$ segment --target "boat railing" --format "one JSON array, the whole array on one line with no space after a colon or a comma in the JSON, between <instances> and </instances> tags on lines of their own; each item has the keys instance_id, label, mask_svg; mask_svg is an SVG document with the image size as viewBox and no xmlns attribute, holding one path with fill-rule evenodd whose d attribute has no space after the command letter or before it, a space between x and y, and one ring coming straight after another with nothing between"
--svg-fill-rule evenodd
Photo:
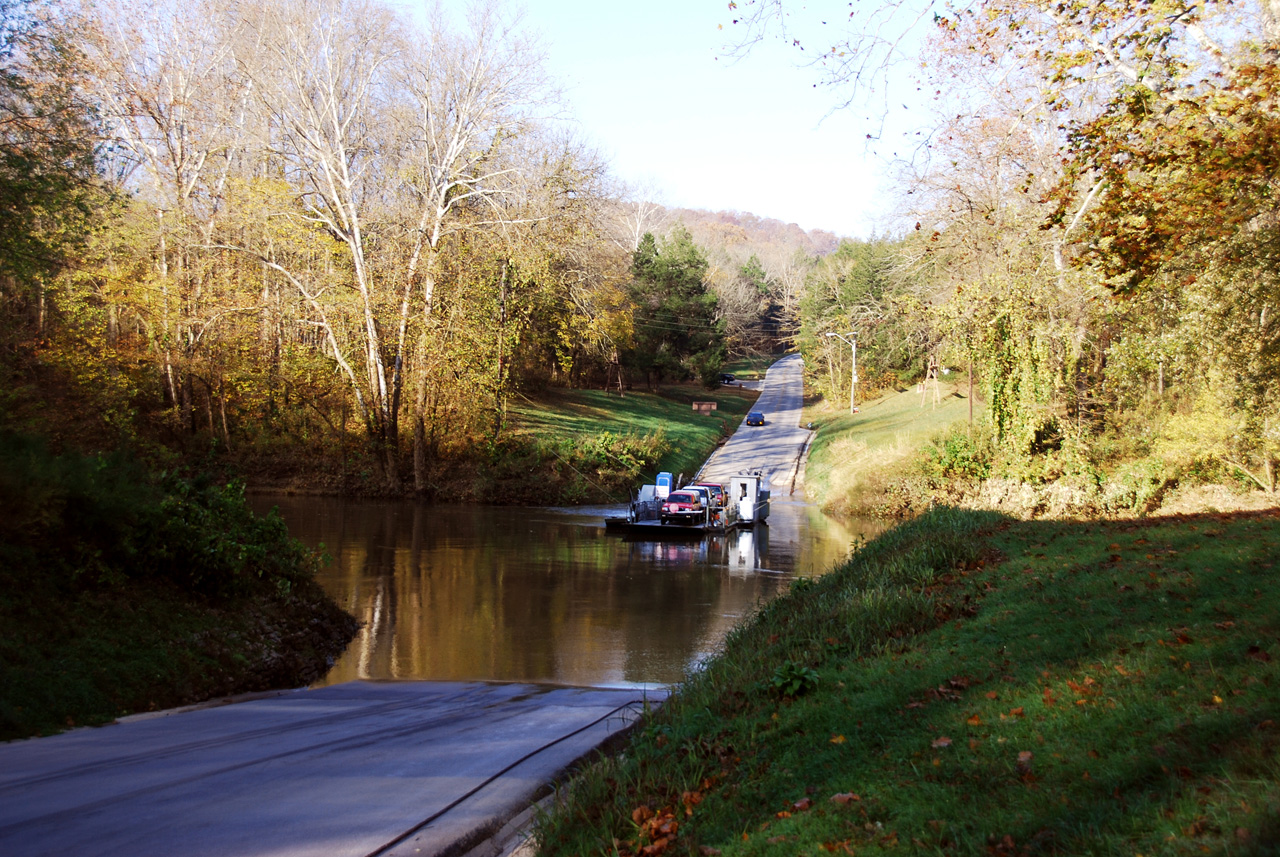
<instances>
[{"instance_id":1,"label":"boat railing","mask_svg":"<svg viewBox=\"0 0 1280 857\"><path fill-rule=\"evenodd\" d=\"M646 500L635 499L631 502L628 509L628 520L632 522L657 520L661 519L661 511L663 500L657 498Z\"/></svg>"}]
</instances>

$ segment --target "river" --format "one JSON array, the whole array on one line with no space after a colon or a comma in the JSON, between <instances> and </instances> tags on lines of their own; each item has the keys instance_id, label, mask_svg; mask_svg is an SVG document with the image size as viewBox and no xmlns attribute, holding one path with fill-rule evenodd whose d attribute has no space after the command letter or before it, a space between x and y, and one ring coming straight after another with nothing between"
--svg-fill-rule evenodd
<instances>
[{"instance_id":1,"label":"river","mask_svg":"<svg viewBox=\"0 0 1280 857\"><path fill-rule=\"evenodd\" d=\"M250 500L259 513L276 506L293 535L311 547L320 547L333 558L318 578L330 595L364 624L361 632L322 683L331 684L360 679L502 680L601 686L623 686L675 682L718 646L730 628L758 604L776 595L792 578L820 575L846 556L856 537L874 532L875 525L842 525L806 504L775 499L769 526L686 542L632 542L604 531L605 507L558 509L425 505L404 501L384 502L258 494Z\"/></svg>"}]
</instances>

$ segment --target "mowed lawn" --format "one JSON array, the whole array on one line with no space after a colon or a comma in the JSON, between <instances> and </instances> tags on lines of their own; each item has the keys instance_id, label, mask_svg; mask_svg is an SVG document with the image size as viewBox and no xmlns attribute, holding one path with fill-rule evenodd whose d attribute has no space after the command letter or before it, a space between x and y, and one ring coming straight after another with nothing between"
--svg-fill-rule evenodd
<instances>
[{"instance_id":1,"label":"mowed lawn","mask_svg":"<svg viewBox=\"0 0 1280 857\"><path fill-rule=\"evenodd\" d=\"M555 389L517 402L511 407L512 427L516 432L547 438L584 437L610 433L617 436L650 436L662 431L669 446L657 469L692 476L720 442L735 430L758 395L752 391L727 387L711 391L695 386L663 386L656 393L629 391L623 396L599 390ZM716 402L716 410L708 414L696 413L691 405L695 402Z\"/></svg>"},{"instance_id":2,"label":"mowed lawn","mask_svg":"<svg viewBox=\"0 0 1280 857\"><path fill-rule=\"evenodd\" d=\"M849 502L861 495L875 495L883 490L885 478L902 466L932 437L956 422L968 419L969 404L963 388L941 384L936 404L931 387L924 396L914 388L900 393L891 393L862 404L858 413L812 413L806 416L818 425L805 471L806 491L811 499L829 511L844 512L857 502ZM975 401L975 414L981 416L982 406Z\"/></svg>"}]
</instances>

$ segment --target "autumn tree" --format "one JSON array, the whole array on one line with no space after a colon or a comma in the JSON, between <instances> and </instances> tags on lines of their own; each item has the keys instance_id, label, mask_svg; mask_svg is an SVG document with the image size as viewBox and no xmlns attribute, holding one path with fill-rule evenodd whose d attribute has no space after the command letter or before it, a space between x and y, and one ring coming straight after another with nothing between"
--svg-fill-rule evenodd
<instances>
[{"instance_id":1,"label":"autumn tree","mask_svg":"<svg viewBox=\"0 0 1280 857\"><path fill-rule=\"evenodd\" d=\"M840 88L839 103L866 102L871 88L884 92L898 64L911 62L916 90L937 100L937 119L902 169L903 205L916 274L933 283L934 333L949 358L972 363L983 378L988 407L999 434L1029 452L1054 433L1072 433L1085 446L1089 435L1126 422L1125 408L1143 407L1158 426L1164 408L1175 410L1174 421L1203 406L1208 421L1227 401L1244 432L1215 434L1250 439L1227 450L1205 433L1205 454L1253 474L1274 472L1276 410L1275 225L1270 203L1276 172L1275 48L1280 31L1276 4L1181 0L1136 4L1114 0L1068 5L1037 0L996 0L947 6L904 0L828 17L829 27L786 0L749 0L732 6L745 45L773 32L808 50L821 81Z\"/></svg>"},{"instance_id":2,"label":"autumn tree","mask_svg":"<svg viewBox=\"0 0 1280 857\"><path fill-rule=\"evenodd\" d=\"M638 248L641 240L646 233L662 235L672 220L672 215L668 208L659 201L659 190L654 182L644 182L632 187L621 187L614 193L615 201L609 206L608 221L610 227L609 234L616 245L628 253L634 253Z\"/></svg>"},{"instance_id":3,"label":"autumn tree","mask_svg":"<svg viewBox=\"0 0 1280 857\"><path fill-rule=\"evenodd\" d=\"M0 0L0 274L14 285L30 286L59 268L66 252L75 245L76 235L91 218L91 207L99 200L94 157L93 110L79 91L84 81L83 57L74 43L71 28L77 22L59 17L57 10L31 0Z\"/></svg>"},{"instance_id":4,"label":"autumn tree","mask_svg":"<svg viewBox=\"0 0 1280 857\"><path fill-rule=\"evenodd\" d=\"M506 15L497 5L474 5L464 29L451 29L437 9L426 46L414 51L402 68L400 82L407 97L401 121L405 130L400 155L400 195L413 217L406 232L404 262L400 269L401 302L398 335L403 342L413 293L419 289L422 330L419 344L424 356L429 352L436 283L435 264L442 242L452 232L487 228L501 231L533 216L524 203L541 178L523 145L536 136L540 120L554 98L545 70L542 49L521 27L519 18ZM415 485L424 488L427 359L418 362L413 422Z\"/></svg>"},{"instance_id":5,"label":"autumn tree","mask_svg":"<svg viewBox=\"0 0 1280 857\"><path fill-rule=\"evenodd\" d=\"M81 371L93 358L77 349L81 343L66 333L67 319L101 313L101 303L91 299L73 307L60 300L67 270L73 270L101 222L99 212L113 203L97 172L95 158L97 137L92 104L82 96L87 76L83 55L74 42L79 22L75 15L38 2L0 1L0 377L3 390L0 423L20 416L32 396L44 396L40 378L35 384L14 381L26 371L71 368L67 375L84 381L90 389L92 371ZM36 351L42 352L35 361L27 359Z\"/></svg>"},{"instance_id":6,"label":"autumn tree","mask_svg":"<svg viewBox=\"0 0 1280 857\"><path fill-rule=\"evenodd\" d=\"M1277 103L1275 6L1190 1L1147 4L1099 3L1067 8L1041 3L987 3L987 10L1007 24L1006 35L975 26L973 43L980 46L994 37L1007 38L1017 56L1042 58L1050 67L1051 105L1069 136L1064 146L1066 170L1050 197L1057 202L1045 225L1072 245L1078 270L1096 272L1113 292L1161 311L1149 316L1130 315L1134 322L1111 338L1124 353L1155 352L1145 378L1162 393L1172 384L1185 388L1184 407L1226 399L1236 410L1256 442L1236 447L1230 460L1270 473L1279 450L1273 436L1280 399L1275 358L1280 330L1274 322L1276 231L1271 201L1279 161L1275 147ZM1168 343L1196 339L1196 360L1173 360ZM1206 453L1223 458L1220 446L1206 437ZM1206 384L1219 388L1207 397L1201 389Z\"/></svg>"},{"instance_id":7,"label":"autumn tree","mask_svg":"<svg viewBox=\"0 0 1280 857\"><path fill-rule=\"evenodd\" d=\"M154 261L150 277L134 289L125 302L127 314L136 315L153 351L159 358L173 426L189 431L194 427L194 379L209 362L206 346L216 338L216 329L240 311L252 312L257 300L217 293L226 280L213 276L202 246L208 244L224 207L225 191L244 147L248 86L238 74L230 47L232 27L223 4L210 0L192 4L164 3L142 7L131 3L103 3L85 7L87 24L82 37L92 72L89 90L103 126L103 170L131 197L130 206L149 220Z\"/></svg>"}]
</instances>

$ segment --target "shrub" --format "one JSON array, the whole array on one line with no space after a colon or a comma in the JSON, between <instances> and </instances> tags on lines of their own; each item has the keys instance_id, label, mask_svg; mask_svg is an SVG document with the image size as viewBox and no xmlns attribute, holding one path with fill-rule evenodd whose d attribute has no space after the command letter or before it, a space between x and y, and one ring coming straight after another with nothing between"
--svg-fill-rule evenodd
<instances>
[{"instance_id":1,"label":"shrub","mask_svg":"<svg viewBox=\"0 0 1280 857\"><path fill-rule=\"evenodd\" d=\"M163 580L198 595L214 598L239 598L265 585L282 592L313 572L319 558L289 536L279 516L256 517L245 503L242 483L218 485L208 478L190 478L171 472L154 475L127 453L88 456L50 453L41 441L7 432L0 439L0 553L25 557L21 564L10 562L10 567L45 576L46 581L78 588L119 586L130 580Z\"/></svg>"},{"instance_id":2,"label":"shrub","mask_svg":"<svg viewBox=\"0 0 1280 857\"><path fill-rule=\"evenodd\" d=\"M954 425L928 442L919 453L918 468L936 486L956 478L971 479L983 479L991 474L992 450L989 435L982 426L972 426L966 423Z\"/></svg>"},{"instance_id":3,"label":"shrub","mask_svg":"<svg viewBox=\"0 0 1280 857\"><path fill-rule=\"evenodd\" d=\"M1175 472L1158 458L1149 457L1120 465L1104 483L1102 494L1102 504L1107 511L1124 511L1144 513L1158 503L1168 487L1176 481Z\"/></svg>"}]
</instances>

